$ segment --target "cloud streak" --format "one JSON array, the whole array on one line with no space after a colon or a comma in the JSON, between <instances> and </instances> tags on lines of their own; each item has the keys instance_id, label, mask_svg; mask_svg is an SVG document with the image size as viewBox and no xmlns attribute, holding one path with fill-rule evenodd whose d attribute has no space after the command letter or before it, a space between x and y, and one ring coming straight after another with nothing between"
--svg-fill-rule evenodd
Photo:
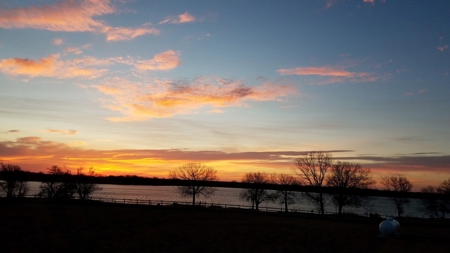
<instances>
[{"instance_id":1,"label":"cloud streak","mask_svg":"<svg viewBox=\"0 0 450 253\"><path fill-rule=\"evenodd\" d=\"M108 69L88 68L79 65L79 62L75 61L62 61L59 54L56 54L37 60L22 58L12 58L0 60L0 71L8 75L15 76L25 76L30 78L39 77L53 77L63 79L79 77L89 79L97 78L103 75Z\"/></svg>"},{"instance_id":2,"label":"cloud streak","mask_svg":"<svg viewBox=\"0 0 450 253\"><path fill-rule=\"evenodd\" d=\"M93 166L96 171L105 175L113 174L117 175L131 173L146 176L167 176L167 172L171 167L175 167L188 162L199 162L224 166L221 173L230 180L236 180L249 171L242 171L241 167L248 167L273 170L283 170L292 166L292 159L311 151L291 151L237 152L228 152L204 150L200 151L193 151L178 149L103 150L89 149L82 145L71 145L45 140L36 136L19 137L14 141L0 141L0 159L6 162L21 165L23 169L37 172L43 171L52 165L66 165L70 168L74 169L80 166L89 167ZM338 160L360 162L363 167L371 168L376 177L387 174L418 175L428 175L432 181L420 180L421 185L440 183L435 179L431 179L430 175L439 174L447 178L450 174L450 156L431 153L417 153L389 157L375 156L361 156L339 157ZM335 154L344 154L353 151L349 150L328 150L324 152Z\"/></svg>"},{"instance_id":3,"label":"cloud streak","mask_svg":"<svg viewBox=\"0 0 450 253\"><path fill-rule=\"evenodd\" d=\"M196 20L196 18L192 15L187 12L180 14L176 17L169 17L158 23L160 24L164 24L168 23L177 24L188 23L195 22Z\"/></svg>"},{"instance_id":4,"label":"cloud streak","mask_svg":"<svg viewBox=\"0 0 450 253\"><path fill-rule=\"evenodd\" d=\"M103 15L116 13L119 11L112 5L109 0L92 0L76 1L66 0L53 5L35 6L25 8L7 9L0 11L0 28L11 29L17 28L22 29L28 28L53 31L58 32L82 32L105 33L107 41L131 40L139 36L150 34L159 35L159 29L144 26L136 28L114 27L109 26L103 21L95 18Z\"/></svg>"},{"instance_id":5,"label":"cloud streak","mask_svg":"<svg viewBox=\"0 0 450 253\"><path fill-rule=\"evenodd\" d=\"M319 83L320 84L339 83L347 81L356 82L370 82L375 81L379 78L373 76L371 73L365 72L351 72L339 67L295 67L297 68L282 69L278 69L277 72L281 75L315 76L326 77L329 79Z\"/></svg>"},{"instance_id":6,"label":"cloud streak","mask_svg":"<svg viewBox=\"0 0 450 253\"><path fill-rule=\"evenodd\" d=\"M59 54L50 55L46 57L36 60L24 58L10 58L0 60L0 71L7 75L14 76L20 76L29 78L42 77L52 77L60 79L76 78L91 79L95 79L103 76L109 71L108 67L115 64L122 64L131 66L140 71L157 71L174 69L180 65L181 61L179 57L180 53L171 50L155 55L153 59L141 60L130 57L125 58L119 57L102 58L97 58L90 56L78 56L83 53L82 49L91 47L89 43L80 48L76 47L66 48L62 56ZM68 60L62 59L72 54L80 57Z\"/></svg>"},{"instance_id":7,"label":"cloud streak","mask_svg":"<svg viewBox=\"0 0 450 253\"><path fill-rule=\"evenodd\" d=\"M146 120L152 118L160 118L171 117L178 114L184 114L191 113L198 109L205 107L209 109L215 109L227 107L247 106L246 101L266 101L275 100L297 92L295 88L289 85L282 85L266 82L259 86L246 86L240 81L236 81L213 77L199 77L190 82L178 82L163 80L155 80L154 82L146 84L132 83L122 79L115 79L101 85L94 86L97 90L111 97L111 99L104 101L104 106L108 108L119 112L125 115L124 117L108 118L112 121L135 121Z\"/></svg>"},{"instance_id":8,"label":"cloud streak","mask_svg":"<svg viewBox=\"0 0 450 253\"><path fill-rule=\"evenodd\" d=\"M168 50L170 51L163 52L156 55L155 55L153 59L147 60L139 60L133 65L139 70L169 70L177 67L181 64L181 60L179 58L180 53L172 50Z\"/></svg>"},{"instance_id":9,"label":"cloud streak","mask_svg":"<svg viewBox=\"0 0 450 253\"><path fill-rule=\"evenodd\" d=\"M77 130L70 129L68 130L50 129L47 129L46 131L52 133L57 133L67 135L74 135L79 131Z\"/></svg>"}]
</instances>

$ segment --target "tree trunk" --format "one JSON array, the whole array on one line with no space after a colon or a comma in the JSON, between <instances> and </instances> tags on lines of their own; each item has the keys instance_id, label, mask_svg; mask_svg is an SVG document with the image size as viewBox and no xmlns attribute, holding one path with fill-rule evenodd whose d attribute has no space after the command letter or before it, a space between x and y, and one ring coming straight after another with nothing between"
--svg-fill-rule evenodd
<instances>
[{"instance_id":1,"label":"tree trunk","mask_svg":"<svg viewBox=\"0 0 450 253\"><path fill-rule=\"evenodd\" d=\"M320 208L320 212L323 216L324 212L324 205L323 196L322 192L319 193Z\"/></svg>"},{"instance_id":2,"label":"tree trunk","mask_svg":"<svg viewBox=\"0 0 450 253\"><path fill-rule=\"evenodd\" d=\"M192 205L195 206L195 201L196 195L197 194L193 193L193 200Z\"/></svg>"},{"instance_id":3,"label":"tree trunk","mask_svg":"<svg viewBox=\"0 0 450 253\"><path fill-rule=\"evenodd\" d=\"M285 211L286 212L288 212L288 207L287 194L285 194L284 197Z\"/></svg>"}]
</instances>

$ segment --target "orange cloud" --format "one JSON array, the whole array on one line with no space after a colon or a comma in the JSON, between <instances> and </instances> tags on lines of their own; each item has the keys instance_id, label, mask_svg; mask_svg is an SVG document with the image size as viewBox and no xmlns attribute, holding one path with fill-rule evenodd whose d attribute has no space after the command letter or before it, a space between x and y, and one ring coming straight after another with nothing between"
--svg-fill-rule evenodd
<instances>
[{"instance_id":1,"label":"orange cloud","mask_svg":"<svg viewBox=\"0 0 450 253\"><path fill-rule=\"evenodd\" d=\"M187 12L180 14L175 18L171 17L169 17L158 23L160 24L171 23L175 24L188 23L196 21L196 18L192 15Z\"/></svg>"},{"instance_id":2,"label":"orange cloud","mask_svg":"<svg viewBox=\"0 0 450 253\"><path fill-rule=\"evenodd\" d=\"M201 162L215 167L218 171L222 180L238 180L248 171L264 171L270 173L276 172L293 173L287 168L292 167L292 159L309 151L276 151L254 152L233 152L229 153L220 151L194 151L173 149L159 150L148 149L134 150L108 150L88 149L83 143L76 145L50 141L34 136L29 136L10 141L0 140L0 160L8 163L20 165L24 170L39 172L45 172L47 168L53 165L65 166L73 170L81 166L86 167L93 167L99 173L103 175L118 175L131 174L151 177L156 176L167 177L168 171L187 162ZM341 158L338 160L349 161L362 161L361 165L372 170L374 179L378 180L380 176L398 174L404 175L413 181L417 191L422 187L428 185L436 185L450 177L450 155L428 154L411 154L411 155L387 157L365 156L358 156ZM350 150L333 150L329 153L346 153Z\"/></svg>"},{"instance_id":3,"label":"orange cloud","mask_svg":"<svg viewBox=\"0 0 450 253\"><path fill-rule=\"evenodd\" d=\"M119 111L126 116L108 119L112 121L133 121L146 120L152 118L158 118L171 117L177 114L182 114L191 113L200 108L205 107L211 107L215 109L226 107L239 106L246 106L245 102L250 100L257 101L264 101L275 100L297 92L295 88L289 85L282 85L271 83L264 83L260 86L245 86L241 81L234 81L218 78L198 77L190 83L183 82L179 83L171 81L154 80L154 83L146 84L131 83L120 79L116 79L104 84L95 86L99 91L107 95L111 96L111 99L103 101L105 107L115 111Z\"/></svg>"},{"instance_id":4,"label":"orange cloud","mask_svg":"<svg viewBox=\"0 0 450 253\"><path fill-rule=\"evenodd\" d=\"M87 31L92 32L97 31L97 27L103 27L102 21L94 20L93 17L116 12L116 11L110 4L110 0L95 0L73 1L67 0L56 4L39 7L34 6L26 8L19 8L0 11L0 27L5 28L30 28L54 31L81 32Z\"/></svg>"},{"instance_id":5,"label":"orange cloud","mask_svg":"<svg viewBox=\"0 0 450 253\"><path fill-rule=\"evenodd\" d=\"M34 6L26 8L19 8L0 11L0 27L8 29L18 28L20 29L29 28L53 31L76 32L86 32L105 33L107 41L131 40L139 36L150 34L159 34L158 29L145 27L137 28L111 27L105 24L103 21L94 19L95 17L118 12L111 4L109 0L86 0L78 1L66 0L53 5L39 6L41 7ZM56 40L53 42L57 45L62 44L62 40Z\"/></svg>"},{"instance_id":6,"label":"orange cloud","mask_svg":"<svg viewBox=\"0 0 450 253\"><path fill-rule=\"evenodd\" d=\"M169 70L175 68L181 64L181 62L179 58L179 53L172 50L168 50L170 51L163 52L154 56L154 58L149 60L139 60L134 64L137 69L142 70Z\"/></svg>"},{"instance_id":7,"label":"orange cloud","mask_svg":"<svg viewBox=\"0 0 450 253\"><path fill-rule=\"evenodd\" d=\"M96 78L102 76L107 71L106 69L86 68L78 65L76 61L63 61L59 60L60 56L58 55L51 55L36 61L28 59L18 58L14 58L4 59L0 61L0 71L8 75L17 76L26 76L31 78L36 77L54 77L62 79L78 77L90 79Z\"/></svg>"},{"instance_id":8,"label":"orange cloud","mask_svg":"<svg viewBox=\"0 0 450 253\"><path fill-rule=\"evenodd\" d=\"M339 67L296 67L298 68L284 69L280 69L276 71L281 75L289 75L312 76L316 76L329 77L327 80L314 83L317 84L321 84L340 83L348 80L352 82L372 82L378 80L378 78L367 72L351 72Z\"/></svg>"}]
</instances>

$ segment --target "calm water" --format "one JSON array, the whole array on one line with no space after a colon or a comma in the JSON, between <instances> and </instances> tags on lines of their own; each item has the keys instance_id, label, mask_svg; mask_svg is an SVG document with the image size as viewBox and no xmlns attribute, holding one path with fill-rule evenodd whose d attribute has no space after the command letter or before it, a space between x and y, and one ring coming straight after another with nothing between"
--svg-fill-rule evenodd
<instances>
[{"instance_id":1,"label":"calm water","mask_svg":"<svg viewBox=\"0 0 450 253\"><path fill-rule=\"evenodd\" d=\"M118 185L102 184L99 185L102 189L94 194L93 198L129 199L134 199L158 201L190 202L193 199L189 197L185 198L181 197L176 186L148 186ZM350 212L359 214L372 213L377 213L383 216L396 216L396 210L394 205L390 199L382 197L373 197L370 203L364 208L356 208L344 207L344 212ZM245 206L250 206L250 203L239 200L239 194L242 189L230 188L219 188L216 188L215 194L207 198L200 196L196 198L196 201L218 204L236 205ZM419 200L411 199L411 203L405 208L404 216L423 217L423 214L418 210L420 205ZM296 210L309 212L315 208L298 194L297 203L288 207ZM39 191L40 182L29 182L29 195L36 195ZM283 209L285 207L281 204L270 202L263 202L260 206L261 210L266 207ZM337 210L330 202L326 207L326 212L337 212Z\"/></svg>"}]
</instances>

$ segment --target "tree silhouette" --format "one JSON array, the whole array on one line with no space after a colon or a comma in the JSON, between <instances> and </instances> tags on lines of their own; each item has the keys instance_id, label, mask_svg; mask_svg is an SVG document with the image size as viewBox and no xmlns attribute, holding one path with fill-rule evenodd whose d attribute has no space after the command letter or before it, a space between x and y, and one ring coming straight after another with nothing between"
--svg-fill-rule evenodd
<instances>
[{"instance_id":1,"label":"tree silhouette","mask_svg":"<svg viewBox=\"0 0 450 253\"><path fill-rule=\"evenodd\" d=\"M189 163L177 168L169 173L169 177L173 179L183 180L183 185L177 187L183 197L192 196L192 205L195 205L196 196L200 194L206 197L214 193L216 189L207 185L208 181L218 181L217 171L211 167L204 165L200 163Z\"/></svg>"},{"instance_id":2,"label":"tree silhouette","mask_svg":"<svg viewBox=\"0 0 450 253\"><path fill-rule=\"evenodd\" d=\"M6 193L6 197L9 198L17 197L21 197L25 196L28 191L28 187L26 179L26 175L24 171L17 165L5 164L2 162L0 162L0 175L2 179L0 183L0 188Z\"/></svg>"},{"instance_id":3,"label":"tree silhouette","mask_svg":"<svg viewBox=\"0 0 450 253\"><path fill-rule=\"evenodd\" d=\"M268 174L263 173L259 172L251 173L252 172L244 174L242 181L246 186L242 190L240 194L240 199L252 203L252 210L254 209L259 210L259 205L264 201L273 199L267 190L267 184L270 183Z\"/></svg>"},{"instance_id":4,"label":"tree silhouette","mask_svg":"<svg viewBox=\"0 0 450 253\"><path fill-rule=\"evenodd\" d=\"M430 186L425 187L421 189L421 192L424 193L424 197L420 199L421 201L421 209L424 213L429 215L432 217L441 218L445 218L445 214L450 212L450 178L441 183L438 187Z\"/></svg>"},{"instance_id":5,"label":"tree silhouette","mask_svg":"<svg viewBox=\"0 0 450 253\"><path fill-rule=\"evenodd\" d=\"M40 190L40 195L52 199L71 199L75 193L75 185L72 179L72 173L68 170L64 171L56 165L48 169L46 180L41 183Z\"/></svg>"},{"instance_id":6,"label":"tree silhouette","mask_svg":"<svg viewBox=\"0 0 450 253\"><path fill-rule=\"evenodd\" d=\"M404 197L404 193L409 192L410 192L413 186L413 185L406 177L398 175L399 176L391 176L381 177L381 183L385 186L387 190L393 192L391 198L393 201L395 205L397 210L398 216L399 218L404 212L404 207L410 203L410 199Z\"/></svg>"},{"instance_id":7,"label":"tree silhouette","mask_svg":"<svg viewBox=\"0 0 450 253\"><path fill-rule=\"evenodd\" d=\"M372 178L370 169L363 168L358 164L353 164L351 163L338 161L337 163L333 164L331 172L327 178L327 186L334 188L331 194L333 203L338 209L339 215L342 215L342 210L344 206L356 206L354 207L362 206L367 196L358 194L356 191L363 189L367 189L376 182Z\"/></svg>"},{"instance_id":8,"label":"tree silhouette","mask_svg":"<svg viewBox=\"0 0 450 253\"><path fill-rule=\"evenodd\" d=\"M309 152L297 158L293 162L294 166L293 170L302 180L304 185L307 185L315 187L317 192L306 192L304 193L308 200L315 205L316 205L320 213L324 215L324 209L325 203L322 186L324 186L327 172L329 168L331 168L333 161L331 155L327 153L321 152Z\"/></svg>"},{"instance_id":9,"label":"tree silhouette","mask_svg":"<svg viewBox=\"0 0 450 253\"><path fill-rule=\"evenodd\" d=\"M296 193L292 190L292 186L300 185L300 183L297 179L297 178L291 175L287 174L271 174L270 177L270 182L277 185L277 189L275 190L275 194L273 195L274 199L272 200L277 201L281 204L284 204L285 210L285 212L288 212L288 206L295 203L296 201Z\"/></svg>"},{"instance_id":10,"label":"tree silhouette","mask_svg":"<svg viewBox=\"0 0 450 253\"><path fill-rule=\"evenodd\" d=\"M94 192L103 189L93 182L93 178L95 177L95 171L91 168L90 167L87 173L83 173L84 168L82 167L81 167L77 169L77 174L73 176L74 178L74 184L75 190L79 198L79 199L84 200L89 198Z\"/></svg>"}]
</instances>

